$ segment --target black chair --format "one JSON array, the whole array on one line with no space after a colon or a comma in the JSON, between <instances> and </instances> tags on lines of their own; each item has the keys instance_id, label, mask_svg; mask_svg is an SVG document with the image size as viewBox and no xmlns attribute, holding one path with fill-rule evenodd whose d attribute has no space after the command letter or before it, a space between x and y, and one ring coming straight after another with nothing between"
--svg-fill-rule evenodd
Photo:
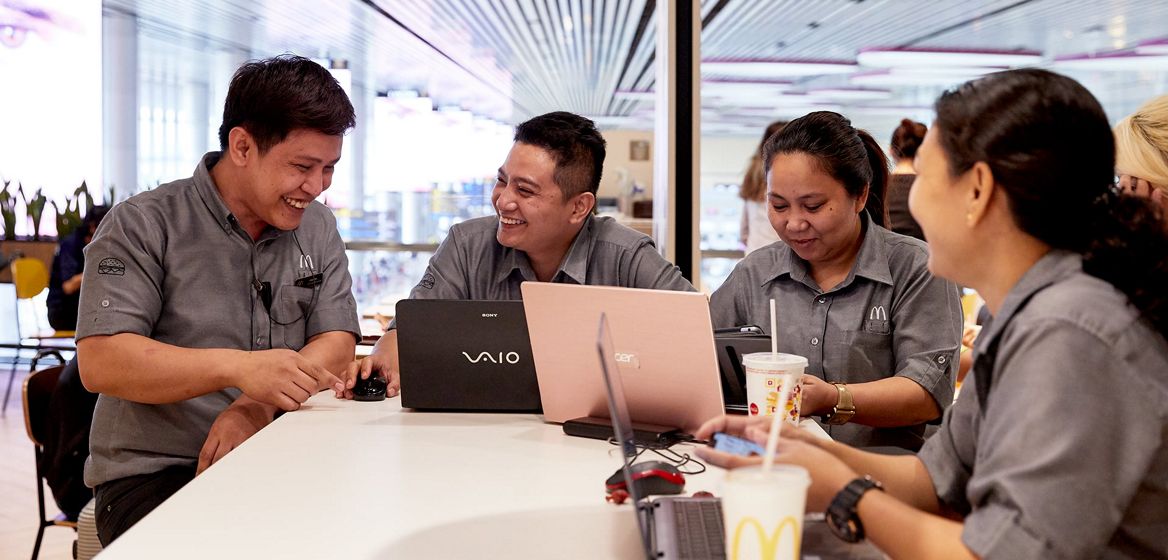
<instances>
[{"instance_id":1,"label":"black chair","mask_svg":"<svg viewBox=\"0 0 1168 560\"><path fill-rule=\"evenodd\" d=\"M47 519L45 509L44 476L40 467L44 449L43 442L49 427L46 420L50 398L57 385L59 376L65 365L60 365L33 372L24 380L22 398L24 406L26 431L34 446L36 465L36 483L38 500L39 526L32 556L33 560L38 558L45 528L55 526L69 527L76 530L77 522L68 520L63 513L52 519Z\"/></svg>"}]
</instances>

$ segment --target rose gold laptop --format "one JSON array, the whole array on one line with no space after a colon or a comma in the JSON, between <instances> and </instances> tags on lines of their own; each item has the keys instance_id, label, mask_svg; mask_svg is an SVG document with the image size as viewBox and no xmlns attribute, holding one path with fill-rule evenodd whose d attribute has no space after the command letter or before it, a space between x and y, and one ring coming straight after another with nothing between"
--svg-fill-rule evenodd
<instances>
[{"instance_id":1,"label":"rose gold laptop","mask_svg":"<svg viewBox=\"0 0 1168 560\"><path fill-rule=\"evenodd\" d=\"M616 346L614 355L627 396L633 422L675 427L692 434L704 421L724 413L721 381L716 356L708 300L702 293L529 282L524 282L521 289L545 420L559 423L583 417L609 418L607 398L596 358L596 327L602 312L606 314Z\"/></svg>"}]
</instances>

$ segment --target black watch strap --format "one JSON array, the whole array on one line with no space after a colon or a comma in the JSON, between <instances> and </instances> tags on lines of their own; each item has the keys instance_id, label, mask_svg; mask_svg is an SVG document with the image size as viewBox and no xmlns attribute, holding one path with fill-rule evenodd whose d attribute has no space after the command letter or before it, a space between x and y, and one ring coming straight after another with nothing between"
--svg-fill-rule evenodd
<instances>
[{"instance_id":1,"label":"black watch strap","mask_svg":"<svg viewBox=\"0 0 1168 560\"><path fill-rule=\"evenodd\" d=\"M827 523L831 529L838 537L847 542L854 543L864 539L865 533L857 512L857 503L866 491L873 489L883 490L882 485L869 476L865 476L852 481L834 497L825 515Z\"/></svg>"}]
</instances>

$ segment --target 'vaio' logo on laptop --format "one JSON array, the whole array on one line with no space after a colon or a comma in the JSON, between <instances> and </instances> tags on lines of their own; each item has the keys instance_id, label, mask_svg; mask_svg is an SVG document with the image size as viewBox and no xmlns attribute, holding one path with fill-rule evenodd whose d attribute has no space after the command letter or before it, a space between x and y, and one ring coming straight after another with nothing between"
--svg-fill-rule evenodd
<instances>
[{"instance_id":1,"label":"'vaio' logo on laptop","mask_svg":"<svg viewBox=\"0 0 1168 560\"><path fill-rule=\"evenodd\" d=\"M539 390L535 374L523 304L516 301L420 300L403 300L397 304L396 315L402 406L421 410L506 411L538 412L540 408Z\"/></svg>"}]
</instances>

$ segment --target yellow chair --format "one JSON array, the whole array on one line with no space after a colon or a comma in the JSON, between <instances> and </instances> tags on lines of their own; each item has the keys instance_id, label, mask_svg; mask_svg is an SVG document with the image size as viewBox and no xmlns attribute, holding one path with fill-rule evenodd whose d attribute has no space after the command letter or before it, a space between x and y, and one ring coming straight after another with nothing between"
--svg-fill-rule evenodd
<instances>
[{"instance_id":1,"label":"yellow chair","mask_svg":"<svg viewBox=\"0 0 1168 560\"><path fill-rule=\"evenodd\" d=\"M982 302L980 296L975 292L971 290L961 296L961 303L966 325L976 324L977 314L980 308Z\"/></svg>"},{"instance_id":2,"label":"yellow chair","mask_svg":"<svg viewBox=\"0 0 1168 560\"><path fill-rule=\"evenodd\" d=\"M66 363L60 351L75 351L75 331L41 330L38 319L35 332L29 333L23 332L20 319L22 302L35 307L33 298L38 297L49 285L49 272L42 260L26 257L21 257L12 261L10 266L16 295L16 302L14 315L17 337L16 343L2 343L1 347L15 350L9 380L0 414L6 410L15 375L15 366L21 359L21 351L33 351L37 353L30 363L35 363L44 356L52 356L62 363ZM34 316L39 318L42 312L38 309Z\"/></svg>"},{"instance_id":3,"label":"yellow chair","mask_svg":"<svg viewBox=\"0 0 1168 560\"><path fill-rule=\"evenodd\" d=\"M75 335L75 331L59 331L53 330L41 331L39 321L35 332L27 335L21 332L19 306L19 302L24 301L30 302L48 288L50 278L48 269L41 260L27 257L23 257L14 260L10 265L18 303L16 317L17 334L20 339L72 339Z\"/></svg>"},{"instance_id":4,"label":"yellow chair","mask_svg":"<svg viewBox=\"0 0 1168 560\"><path fill-rule=\"evenodd\" d=\"M31 373L24 381L22 393L26 431L34 446L34 457L36 464L39 523L32 559L37 560L45 529L54 526L68 527L77 530L77 523L69 520L62 514L47 520L45 510L44 477L41 467L42 457L47 430L52 428L46 424L50 398L57 385L60 374L64 369L63 364Z\"/></svg>"}]
</instances>

